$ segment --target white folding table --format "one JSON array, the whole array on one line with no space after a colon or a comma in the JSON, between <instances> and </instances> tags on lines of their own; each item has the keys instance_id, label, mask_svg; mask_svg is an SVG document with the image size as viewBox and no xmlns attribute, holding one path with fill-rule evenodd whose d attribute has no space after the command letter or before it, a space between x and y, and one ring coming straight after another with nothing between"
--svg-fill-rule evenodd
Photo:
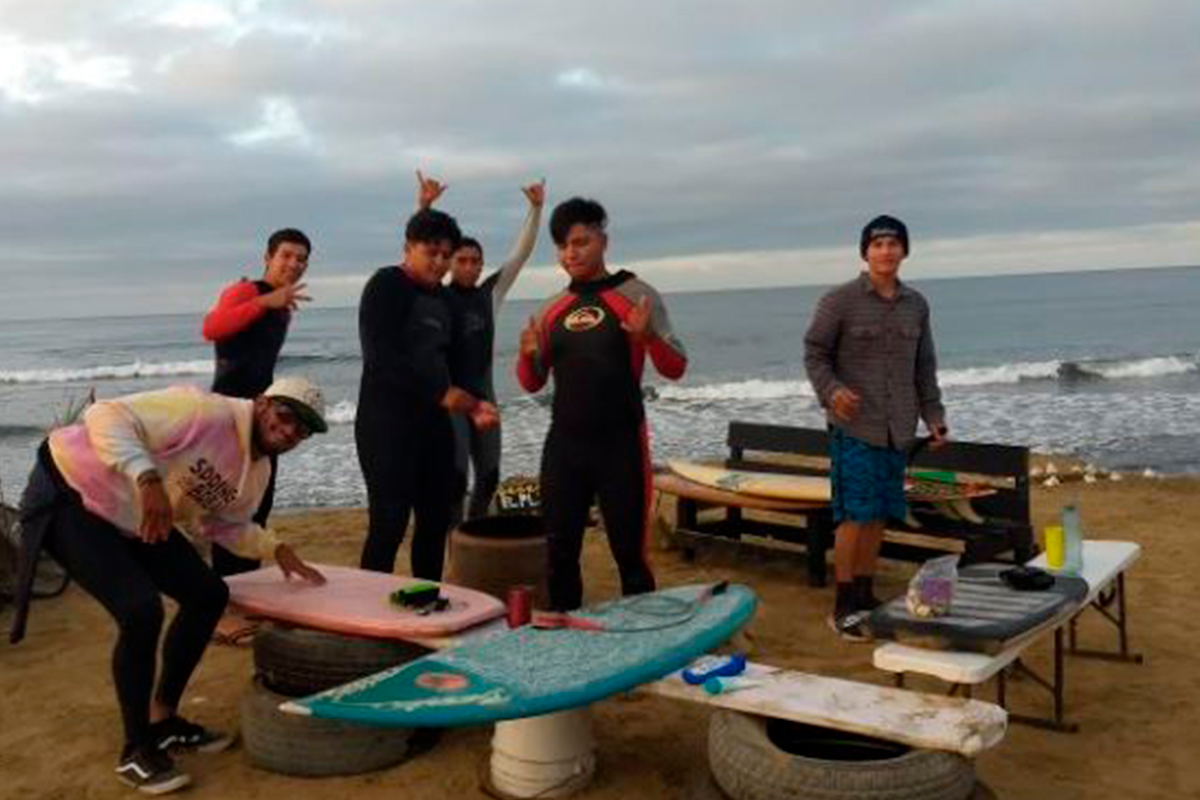
<instances>
[{"instance_id":1,"label":"white folding table","mask_svg":"<svg viewBox=\"0 0 1200 800\"><path fill-rule=\"evenodd\" d=\"M951 694L961 690L970 698L972 687L997 677L997 704L1006 709L1006 670L1020 672L1048 691L1053 696L1054 712L1050 719L1009 713L1009 720L1073 733L1079 726L1065 720L1064 707L1065 675L1064 654L1140 663L1143 657L1129 650L1124 573L1140 556L1141 546L1134 542L1087 540L1083 544L1083 568L1080 575L1090 587L1087 596L1074 612L1049 621L1038 631L996 655L957 651L934 650L891 642L877 647L872 655L875 668L895 673L896 686L903 686L905 673L930 675L953 684ZM1116 652L1077 648L1077 618L1090 606L1118 629L1119 648ZM1054 656L1053 677L1048 680L1030 669L1021 659L1022 653L1048 631L1054 634ZM1047 569L1043 555L1028 563L1032 566ZM1067 641L1064 645L1064 628Z\"/></svg>"}]
</instances>

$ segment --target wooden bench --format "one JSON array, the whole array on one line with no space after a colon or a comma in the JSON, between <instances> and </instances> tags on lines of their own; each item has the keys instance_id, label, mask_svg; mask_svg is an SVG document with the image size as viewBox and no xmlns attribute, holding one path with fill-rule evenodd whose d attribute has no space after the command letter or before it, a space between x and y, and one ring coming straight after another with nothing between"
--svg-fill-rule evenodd
<instances>
[{"instance_id":1,"label":"wooden bench","mask_svg":"<svg viewBox=\"0 0 1200 800\"><path fill-rule=\"evenodd\" d=\"M1078 726L1065 720L1065 655L1141 663L1142 655L1129 652L1124 574L1140 556L1141 548L1137 543L1114 541L1085 541L1081 577L1087 581L1090 590L1084 601L1065 615L1049 622L1007 649L994 655L978 653L927 649L893 642L880 645L873 653L874 667L894 673L897 686L903 686L905 673L930 675L950 683L954 692L961 688L969 698L972 688L996 677L997 704L1007 709L1007 672L1019 672L1050 693L1053 700L1053 716L1048 718L1009 713L1013 721L1061 731L1074 732ZM1118 650L1114 652L1081 649L1077 647L1076 624L1079 616L1090 607L1095 609L1118 630ZM1054 638L1053 673L1048 680L1035 673L1020 659L1026 649L1052 632ZM1044 569L1048 566L1043 555L1030 564ZM1109 608L1116 603L1115 615Z\"/></svg>"},{"instance_id":2,"label":"wooden bench","mask_svg":"<svg viewBox=\"0 0 1200 800\"><path fill-rule=\"evenodd\" d=\"M920 528L893 525L886 530L881 556L921 562L936 554L960 553L963 563L1003 559L1022 563L1037 554L1030 517L1028 448L1014 446L953 441L936 451L924 450L913 459L913 466L926 469L952 471L968 476L970 480L996 489L995 494L973 500L974 509L986 519L984 525L951 520L915 509ZM772 509L770 514L744 513L756 505L749 499L739 501L733 493L719 503L702 501L679 494L677 503L676 533L688 554L693 556L697 544L716 537L737 541L749 535L805 546L810 585L826 585L826 551L832 546L834 525L829 507L798 503L796 509ZM728 468L790 474L824 475L829 471L829 436L825 430L735 421L729 424L727 440L729 455L725 462ZM723 514L715 519L700 512L723 508Z\"/></svg>"}]
</instances>

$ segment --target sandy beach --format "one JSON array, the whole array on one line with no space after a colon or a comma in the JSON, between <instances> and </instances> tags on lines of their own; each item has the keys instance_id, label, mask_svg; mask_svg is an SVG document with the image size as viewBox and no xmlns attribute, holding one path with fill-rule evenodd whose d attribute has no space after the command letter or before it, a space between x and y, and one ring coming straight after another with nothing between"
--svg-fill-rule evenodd
<instances>
[{"instance_id":1,"label":"sandy beach","mask_svg":"<svg viewBox=\"0 0 1200 800\"><path fill-rule=\"evenodd\" d=\"M1192 650L1200 637L1195 576L1200 570L1195 521L1200 515L1200 480L1130 478L1079 487L1088 537L1139 541L1145 552L1128 579L1133 648L1147 657L1143 665L1070 658L1068 665L1067 709L1082 730L1072 735L1013 725L1004 743L978 759L978 773L998 796L1005 799L1200 798L1200 777L1194 722L1200 709L1200 676ZM61 598L36 603L27 639L17 647L0 646L0 798L127 798L136 796L112 776L121 730L109 674L112 623L93 600L73 587ZM750 630L759 662L887 685L891 678L870 665L871 647L839 642L822 624L833 590L808 588L801 562L788 558L758 560L710 553L689 564L677 550L655 546L652 559L661 585L727 578L751 585L763 601ZM181 762L196 780L187 796L202 798L304 797L313 800L393 798L483 798L479 779L489 755L490 728L451 730L433 750L393 769L358 777L308 780L284 777L253 769L239 750L216 756L188 755ZM594 707L599 763L594 784L581 797L662 800L688 797L696 775L705 768L706 710L666 699L638 696L601 702ZM251 679L251 651L212 646L185 697L184 713L214 727L236 728L239 697ZM309 559L334 564L356 563L365 525L361 510L323 510L278 514L275 527ZM616 594L616 578L602 533L588 535L584 558L588 599L599 600ZM1034 516L1040 530L1077 487L1034 490ZM1047 713L1050 700L1027 681L1010 683L1011 704L1017 710ZM1085 646L1115 646L1115 632L1091 613L1079 626ZM880 594L899 594L915 568L907 563L884 562ZM1047 668L1051 649L1045 641L1034 647L1028 660L1036 667ZM912 681L909 688L944 691L936 681ZM0 616L6 630L12 614L7 609ZM994 698L991 684L976 697ZM658 511L669 519L669 500Z\"/></svg>"}]
</instances>

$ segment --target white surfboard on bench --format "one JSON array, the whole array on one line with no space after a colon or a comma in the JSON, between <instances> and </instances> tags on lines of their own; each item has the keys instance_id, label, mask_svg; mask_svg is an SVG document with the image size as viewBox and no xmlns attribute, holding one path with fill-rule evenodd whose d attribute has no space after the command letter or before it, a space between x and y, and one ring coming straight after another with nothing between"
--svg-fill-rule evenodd
<instances>
[{"instance_id":1,"label":"white surfboard on bench","mask_svg":"<svg viewBox=\"0 0 1200 800\"><path fill-rule=\"evenodd\" d=\"M949 751L972 757L1002 741L1007 728L1007 713L998 706L987 702L948 697L809 674L750 662L741 676L760 685L712 695L699 686L688 685L678 672L641 688L649 693L741 712L867 735L920 748Z\"/></svg>"}]
</instances>

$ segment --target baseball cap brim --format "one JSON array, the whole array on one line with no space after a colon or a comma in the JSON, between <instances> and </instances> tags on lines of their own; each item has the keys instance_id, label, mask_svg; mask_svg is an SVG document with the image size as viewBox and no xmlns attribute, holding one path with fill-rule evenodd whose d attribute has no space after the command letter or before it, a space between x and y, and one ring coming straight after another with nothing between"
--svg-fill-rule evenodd
<instances>
[{"instance_id":1,"label":"baseball cap brim","mask_svg":"<svg viewBox=\"0 0 1200 800\"><path fill-rule=\"evenodd\" d=\"M273 396L271 399L285 404L292 409L309 430L315 433L324 433L328 431L328 426L325 420L314 410L306 404L293 398L284 396Z\"/></svg>"}]
</instances>

